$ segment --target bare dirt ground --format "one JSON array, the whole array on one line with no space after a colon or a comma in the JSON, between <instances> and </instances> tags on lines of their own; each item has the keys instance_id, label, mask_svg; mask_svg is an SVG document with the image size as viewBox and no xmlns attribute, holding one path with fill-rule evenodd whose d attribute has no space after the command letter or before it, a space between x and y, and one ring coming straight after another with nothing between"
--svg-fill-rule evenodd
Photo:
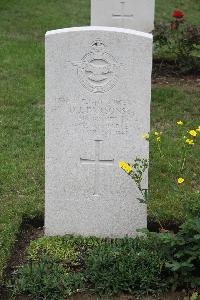
<instances>
[{"instance_id":1,"label":"bare dirt ground","mask_svg":"<svg viewBox=\"0 0 200 300\"><path fill-rule=\"evenodd\" d=\"M20 232L16 238L15 244L13 248L13 250L4 275L5 279L7 280L11 277L13 272L15 271L28 260L26 258L27 256L27 249L30 243L30 241L35 239L43 235L43 227L33 226L30 224L23 224L21 228ZM0 286L0 300L10 300L12 299L8 292L6 288ZM15 299L18 300L24 300L29 299L29 298L25 296L21 296Z\"/></svg>"},{"instance_id":2,"label":"bare dirt ground","mask_svg":"<svg viewBox=\"0 0 200 300\"><path fill-rule=\"evenodd\" d=\"M170 293L165 295L164 295L161 297L157 297L155 298L153 297L137 298L133 296L124 295L117 297L101 297L89 295L77 295L70 298L72 300L139 300L137 299L144 300L189 300L189 298L185 298L185 297L184 293Z\"/></svg>"},{"instance_id":3,"label":"bare dirt ground","mask_svg":"<svg viewBox=\"0 0 200 300\"><path fill-rule=\"evenodd\" d=\"M174 87L178 88L196 90L200 90L200 77L192 76L175 77L167 76L158 76L154 77L153 75L152 79L152 83L154 86L167 87Z\"/></svg>"}]
</instances>

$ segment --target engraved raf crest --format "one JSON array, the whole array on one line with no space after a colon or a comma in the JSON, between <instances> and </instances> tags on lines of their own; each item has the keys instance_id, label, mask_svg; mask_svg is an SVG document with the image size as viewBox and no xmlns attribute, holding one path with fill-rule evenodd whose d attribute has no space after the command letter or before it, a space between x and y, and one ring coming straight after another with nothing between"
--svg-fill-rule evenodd
<instances>
[{"instance_id":1,"label":"engraved raf crest","mask_svg":"<svg viewBox=\"0 0 200 300\"><path fill-rule=\"evenodd\" d=\"M108 91L114 87L118 80L118 71L119 65L113 56L106 51L105 46L101 40L97 40L92 43L91 47L90 52L85 55L80 62L74 64L77 68L78 77L81 84L85 88L91 92L96 93L103 93Z\"/></svg>"}]
</instances>

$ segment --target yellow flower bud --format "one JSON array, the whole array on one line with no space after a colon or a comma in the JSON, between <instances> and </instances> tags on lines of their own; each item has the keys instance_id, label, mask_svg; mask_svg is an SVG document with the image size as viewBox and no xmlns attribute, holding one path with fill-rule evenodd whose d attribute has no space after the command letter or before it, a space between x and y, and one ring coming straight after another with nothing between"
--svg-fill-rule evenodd
<instances>
[{"instance_id":1,"label":"yellow flower bud","mask_svg":"<svg viewBox=\"0 0 200 300\"><path fill-rule=\"evenodd\" d=\"M133 170L130 165L123 161L119 162L119 167L125 171L126 173L130 174L132 171Z\"/></svg>"},{"instance_id":2,"label":"yellow flower bud","mask_svg":"<svg viewBox=\"0 0 200 300\"><path fill-rule=\"evenodd\" d=\"M178 126L179 125L183 125L183 123L180 119L180 121L177 121Z\"/></svg>"},{"instance_id":3,"label":"yellow flower bud","mask_svg":"<svg viewBox=\"0 0 200 300\"><path fill-rule=\"evenodd\" d=\"M147 133L148 134L144 134L141 136L145 139L149 139L149 134Z\"/></svg>"},{"instance_id":4,"label":"yellow flower bud","mask_svg":"<svg viewBox=\"0 0 200 300\"><path fill-rule=\"evenodd\" d=\"M178 184L181 184L185 181L184 178L181 177L177 179Z\"/></svg>"},{"instance_id":5,"label":"yellow flower bud","mask_svg":"<svg viewBox=\"0 0 200 300\"><path fill-rule=\"evenodd\" d=\"M200 133L200 126L198 126L198 129L197 127L196 132Z\"/></svg>"},{"instance_id":6,"label":"yellow flower bud","mask_svg":"<svg viewBox=\"0 0 200 300\"><path fill-rule=\"evenodd\" d=\"M186 139L186 141L185 142L190 145L194 145L194 141L191 139Z\"/></svg>"},{"instance_id":7,"label":"yellow flower bud","mask_svg":"<svg viewBox=\"0 0 200 300\"><path fill-rule=\"evenodd\" d=\"M189 133L191 136L196 137L197 136L197 132L194 130L190 130Z\"/></svg>"}]
</instances>

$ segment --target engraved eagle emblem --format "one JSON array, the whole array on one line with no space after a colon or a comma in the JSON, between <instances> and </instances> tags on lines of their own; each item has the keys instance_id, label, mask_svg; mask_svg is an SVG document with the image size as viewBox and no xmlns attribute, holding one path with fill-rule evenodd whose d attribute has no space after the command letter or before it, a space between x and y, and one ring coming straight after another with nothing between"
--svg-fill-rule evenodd
<instances>
[{"instance_id":1,"label":"engraved eagle emblem","mask_svg":"<svg viewBox=\"0 0 200 300\"><path fill-rule=\"evenodd\" d=\"M100 40L96 40L96 41L92 43L90 51L85 55L80 62L73 63L77 68L78 77L82 85L87 89L92 92L98 93L102 93L107 91L114 87L118 79L118 71L119 65L113 56L106 51L104 43Z\"/></svg>"},{"instance_id":2,"label":"engraved eagle emblem","mask_svg":"<svg viewBox=\"0 0 200 300\"><path fill-rule=\"evenodd\" d=\"M88 74L88 78L94 81L98 81L96 82L102 81L108 79L108 74L113 72L113 70L112 66L107 64L108 65L100 65L96 66L95 64L91 63L86 65L85 71L91 74Z\"/></svg>"}]
</instances>

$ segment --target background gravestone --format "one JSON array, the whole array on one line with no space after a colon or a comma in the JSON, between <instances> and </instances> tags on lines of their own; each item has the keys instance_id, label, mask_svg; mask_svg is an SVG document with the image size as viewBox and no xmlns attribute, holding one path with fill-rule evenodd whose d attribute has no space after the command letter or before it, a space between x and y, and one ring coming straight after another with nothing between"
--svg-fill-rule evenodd
<instances>
[{"instance_id":1,"label":"background gravestone","mask_svg":"<svg viewBox=\"0 0 200 300\"><path fill-rule=\"evenodd\" d=\"M140 31L147 32L151 32L154 28L154 20L155 0L122 0L124 1L118 0L91 0L91 25L96 26L108 26L115 27L128 28Z\"/></svg>"},{"instance_id":2,"label":"background gravestone","mask_svg":"<svg viewBox=\"0 0 200 300\"><path fill-rule=\"evenodd\" d=\"M117 166L120 160L131 161L138 156L148 158L148 143L140 136L144 133L149 131L150 113L151 78L152 56L152 35L124 29L97 27L83 27L79 28L64 29L47 32L46 37L46 201L45 224L47 235L54 235L75 234L116 237L136 234L136 229L146 227L146 207L137 200L140 195L132 180Z\"/></svg>"}]
</instances>

